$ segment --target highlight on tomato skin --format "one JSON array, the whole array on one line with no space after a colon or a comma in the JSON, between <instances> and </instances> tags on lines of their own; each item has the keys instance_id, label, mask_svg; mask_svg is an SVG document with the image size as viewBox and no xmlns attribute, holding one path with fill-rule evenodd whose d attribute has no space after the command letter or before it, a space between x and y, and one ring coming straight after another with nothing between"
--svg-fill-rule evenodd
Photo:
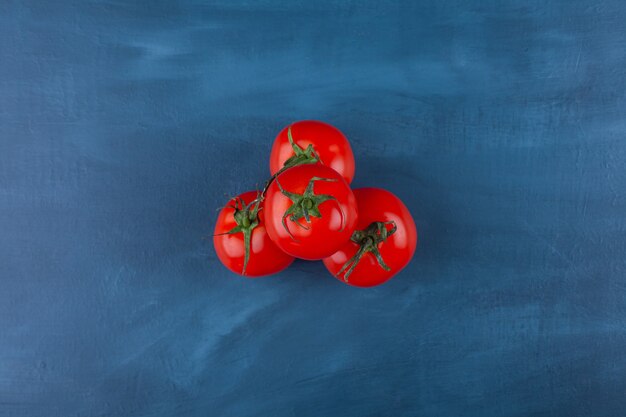
<instances>
[{"instance_id":1,"label":"highlight on tomato skin","mask_svg":"<svg viewBox=\"0 0 626 417\"><path fill-rule=\"evenodd\" d=\"M324 265L335 278L348 285L359 287L370 287L382 284L398 274L411 260L417 247L418 235L414 220L408 209L400 199L389 191L378 188L362 188L353 190L357 203L359 214L356 230L351 239L332 255L323 260Z\"/></svg>"},{"instance_id":2,"label":"highlight on tomato skin","mask_svg":"<svg viewBox=\"0 0 626 417\"><path fill-rule=\"evenodd\" d=\"M320 164L306 164L289 168L278 175L268 187L265 200L265 214L267 233L281 250L295 257L308 260L316 260L324 258L334 253L349 240L356 225L358 216L356 199L351 189L341 175L327 166Z\"/></svg>"},{"instance_id":3,"label":"highlight on tomato skin","mask_svg":"<svg viewBox=\"0 0 626 417\"><path fill-rule=\"evenodd\" d=\"M282 130L277 136L273 144L270 156L270 171L272 176L285 166L285 162L301 163L303 159L306 163L310 163L312 158L319 157L320 162L335 170L350 184L354 178L355 168L355 161L352 149L345 135L337 128L327 123L313 120L304 120L293 123ZM304 153L310 145L313 154L306 157L301 154L301 161L294 161L295 152L292 144L289 139L290 134L297 148Z\"/></svg>"},{"instance_id":4,"label":"highlight on tomato skin","mask_svg":"<svg viewBox=\"0 0 626 417\"><path fill-rule=\"evenodd\" d=\"M235 214L237 210L242 213L242 203L249 209L254 209L255 200L258 196L257 191L249 191L231 199L218 215L213 238L214 247L219 259L230 271L248 278L260 277L280 272L286 268L293 262L294 258L280 250L271 240L267 234L262 201L256 216L250 216L259 220L257 225L240 215L236 218ZM237 231L237 227L245 229L246 223L249 230L249 258L244 272L246 239L243 231ZM235 229L235 233L229 233Z\"/></svg>"}]
</instances>

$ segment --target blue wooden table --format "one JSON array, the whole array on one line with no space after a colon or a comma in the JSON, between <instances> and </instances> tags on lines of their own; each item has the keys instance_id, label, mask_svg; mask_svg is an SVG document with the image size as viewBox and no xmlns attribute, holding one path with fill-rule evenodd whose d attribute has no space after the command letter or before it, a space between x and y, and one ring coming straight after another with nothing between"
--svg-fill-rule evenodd
<instances>
[{"instance_id":1,"label":"blue wooden table","mask_svg":"<svg viewBox=\"0 0 626 417\"><path fill-rule=\"evenodd\" d=\"M621 1L319 1L4 1L0 1L0 416L22 417L239 416L568 416L624 417L626 399L626 5ZM250 281L230 274L218 261L208 237L223 196L252 189L268 178L268 154L274 135L292 120L318 118L338 126L350 138L358 160L354 186L382 186L401 196L416 218L421 243L411 265L386 285L368 290L350 288L331 278L320 263L296 262L291 269L275 277Z\"/></svg>"}]
</instances>

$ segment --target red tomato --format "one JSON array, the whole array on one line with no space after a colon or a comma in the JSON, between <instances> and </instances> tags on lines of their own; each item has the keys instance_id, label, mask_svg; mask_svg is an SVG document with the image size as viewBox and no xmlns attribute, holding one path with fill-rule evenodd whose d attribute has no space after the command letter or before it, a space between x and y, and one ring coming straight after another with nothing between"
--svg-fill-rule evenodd
<instances>
[{"instance_id":1,"label":"red tomato","mask_svg":"<svg viewBox=\"0 0 626 417\"><path fill-rule=\"evenodd\" d=\"M284 128L275 139L270 156L270 169L272 176L285 166L294 166L300 164L320 162L334 169L350 184L354 176L355 168L354 156L348 141L341 131L329 124L319 121L305 120L296 122ZM290 133L293 141L289 139Z\"/></svg>"},{"instance_id":2,"label":"red tomato","mask_svg":"<svg viewBox=\"0 0 626 417\"><path fill-rule=\"evenodd\" d=\"M292 262L294 258L280 250L270 239L267 233L264 218L264 212L261 208L262 203L256 202L257 192L249 191L234 198L220 211L215 228L213 241L216 252L220 260L227 268L236 273L250 277L256 277L276 273L288 267ZM246 251L248 255L246 261Z\"/></svg>"},{"instance_id":3,"label":"red tomato","mask_svg":"<svg viewBox=\"0 0 626 417\"><path fill-rule=\"evenodd\" d=\"M413 256L417 245L417 230L413 219L407 208L398 197L383 189L371 188L354 189L359 212L359 217L355 232L350 240L331 256L325 258L323 262L331 274L343 282L357 287L370 287L384 283L395 275L407 265Z\"/></svg>"},{"instance_id":4,"label":"red tomato","mask_svg":"<svg viewBox=\"0 0 626 417\"><path fill-rule=\"evenodd\" d=\"M354 195L342 176L332 169L322 164L307 164L289 168L277 176L270 184L265 197L265 215L267 231L270 237L280 249L293 256L309 260L321 259L332 254L349 241L357 222L357 207Z\"/></svg>"}]
</instances>

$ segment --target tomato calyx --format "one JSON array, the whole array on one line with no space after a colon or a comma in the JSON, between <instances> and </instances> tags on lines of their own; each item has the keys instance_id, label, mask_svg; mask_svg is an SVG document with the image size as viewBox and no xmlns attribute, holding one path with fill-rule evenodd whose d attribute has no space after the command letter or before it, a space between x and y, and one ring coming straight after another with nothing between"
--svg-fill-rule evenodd
<instances>
[{"instance_id":1,"label":"tomato calyx","mask_svg":"<svg viewBox=\"0 0 626 417\"><path fill-rule=\"evenodd\" d=\"M304 149L295 143L292 135L291 128L289 125L287 134L289 142L293 149L294 155L286 160L281 171L290 167L298 165L307 164L311 164L316 163L321 161L319 156L310 143L305 149Z\"/></svg>"},{"instance_id":2,"label":"tomato calyx","mask_svg":"<svg viewBox=\"0 0 626 417\"><path fill-rule=\"evenodd\" d=\"M351 237L351 241L359 245L359 249L342 267L335 276L339 276L345 272L343 276L344 281L347 282L350 275L356 267L359 262L366 253L370 253L375 256L380 267L387 271L392 270L386 265L378 248L379 244L383 243L392 235L396 232L397 227L394 221L387 222L372 222L368 227L363 230L358 230L354 231ZM386 228L391 224L391 229Z\"/></svg>"},{"instance_id":3,"label":"tomato calyx","mask_svg":"<svg viewBox=\"0 0 626 417\"><path fill-rule=\"evenodd\" d=\"M336 182L336 179L324 178L315 176L311 178L303 194L293 193L285 190L281 185L277 178L275 180L280 192L291 200L292 204L284 213L282 217L282 224L285 229L293 240L297 240L288 228L286 221L288 219L308 231L310 227L303 225L300 221L303 217L308 225L311 223L311 217L323 218L318 206L327 201L335 201L337 204L341 213L342 220L340 232L344 230L346 219L342 208L338 201L334 196L321 194L317 196L314 192L314 183L317 181Z\"/></svg>"},{"instance_id":4,"label":"tomato calyx","mask_svg":"<svg viewBox=\"0 0 626 417\"><path fill-rule=\"evenodd\" d=\"M234 210L233 215L235 221L237 225L227 232L220 234L223 235L228 234L243 233L244 239L244 263L242 271L242 275L246 275L246 269L250 257L251 245L251 238L252 232L259 224L258 212L263 208L261 206L262 198L260 194L258 194L256 199L247 204L245 202L241 197L234 198L234 203L225 206Z\"/></svg>"},{"instance_id":5,"label":"tomato calyx","mask_svg":"<svg viewBox=\"0 0 626 417\"><path fill-rule=\"evenodd\" d=\"M271 177L266 183L261 193L262 196L264 197L270 185L276 178L276 177L289 168L299 165L322 163L321 159L310 143L305 149L304 149L295 143L291 131L291 126L289 126L287 135L290 144L293 150L294 155L287 159L283 165L283 167L274 174Z\"/></svg>"}]
</instances>

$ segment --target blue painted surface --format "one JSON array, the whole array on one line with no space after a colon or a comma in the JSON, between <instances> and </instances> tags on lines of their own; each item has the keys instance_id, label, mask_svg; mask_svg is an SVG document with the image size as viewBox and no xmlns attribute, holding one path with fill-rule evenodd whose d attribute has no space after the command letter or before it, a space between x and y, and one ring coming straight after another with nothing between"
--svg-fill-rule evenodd
<instances>
[{"instance_id":1,"label":"blue painted surface","mask_svg":"<svg viewBox=\"0 0 626 417\"><path fill-rule=\"evenodd\" d=\"M0 4L0 411L2 416L571 416L624 416L626 405L626 8L622 1L438 2L319 1L201 2L36 1L3 0ZM278 277L248 281L229 274L219 263L207 239L224 193L248 191L268 176L267 158L273 136L288 122L313 117L334 123L350 137L358 159L355 186L384 186L402 197L415 215L422 242L411 265L390 283L372 290L351 289L330 278L321 264L300 262Z\"/></svg>"}]
</instances>

